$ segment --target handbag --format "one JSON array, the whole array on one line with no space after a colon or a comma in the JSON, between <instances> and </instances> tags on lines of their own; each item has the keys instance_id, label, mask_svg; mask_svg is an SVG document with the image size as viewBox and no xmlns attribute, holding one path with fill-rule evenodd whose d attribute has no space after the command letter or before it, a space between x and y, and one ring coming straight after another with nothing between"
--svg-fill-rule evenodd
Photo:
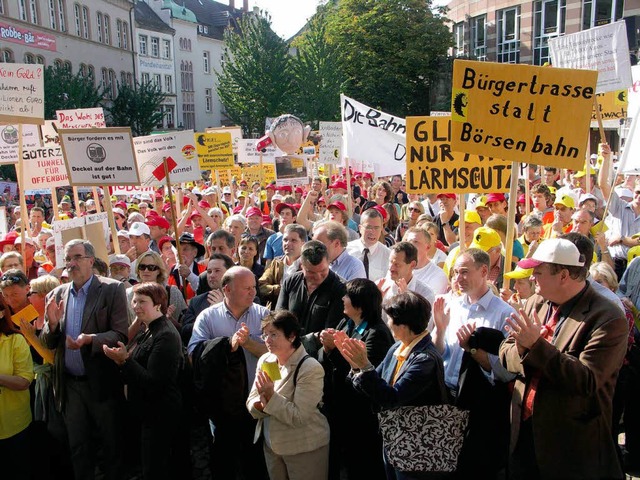
<instances>
[{"instance_id":1,"label":"handbag","mask_svg":"<svg viewBox=\"0 0 640 480\"><path fill-rule=\"evenodd\" d=\"M455 472L458 459L468 427L470 412L446 403L441 405L407 406L379 412L378 417L385 453L390 464L397 470L403 472ZM437 362L438 366L437 373L442 402L448 401L448 395L444 381L444 370L441 362Z\"/></svg>"}]
</instances>

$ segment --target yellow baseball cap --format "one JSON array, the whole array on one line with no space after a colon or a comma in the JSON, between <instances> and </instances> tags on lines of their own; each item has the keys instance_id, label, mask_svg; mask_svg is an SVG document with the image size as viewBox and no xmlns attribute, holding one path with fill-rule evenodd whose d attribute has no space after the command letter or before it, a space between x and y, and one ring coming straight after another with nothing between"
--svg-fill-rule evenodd
<instances>
[{"instance_id":1,"label":"yellow baseball cap","mask_svg":"<svg viewBox=\"0 0 640 480\"><path fill-rule=\"evenodd\" d=\"M632 260L639 256L640 256L640 245L632 247L628 250L628 263L631 263Z\"/></svg>"},{"instance_id":2,"label":"yellow baseball cap","mask_svg":"<svg viewBox=\"0 0 640 480\"><path fill-rule=\"evenodd\" d=\"M486 252L493 248L501 245L501 239L499 235L495 230L488 227L480 227L475 230L473 241L468 248L478 248Z\"/></svg>"},{"instance_id":3,"label":"yellow baseball cap","mask_svg":"<svg viewBox=\"0 0 640 480\"><path fill-rule=\"evenodd\" d=\"M465 210L464 217L464 222L467 223L477 223L478 225L482 225L482 223L481 219L479 215L476 211L472 210ZM457 220L454 224L454 226L458 226L459 224L459 220Z\"/></svg>"},{"instance_id":4,"label":"yellow baseball cap","mask_svg":"<svg viewBox=\"0 0 640 480\"><path fill-rule=\"evenodd\" d=\"M562 205L566 207L571 209L575 209L575 202L574 198L569 195L565 195L567 194L555 198L554 205Z\"/></svg>"},{"instance_id":5,"label":"yellow baseball cap","mask_svg":"<svg viewBox=\"0 0 640 480\"><path fill-rule=\"evenodd\" d=\"M574 177L579 178L581 178L585 176L586 174L586 170L580 170L574 174ZM590 166L588 167L589 173L589 175L593 175L597 174L597 170L596 170Z\"/></svg>"},{"instance_id":6,"label":"yellow baseball cap","mask_svg":"<svg viewBox=\"0 0 640 480\"><path fill-rule=\"evenodd\" d=\"M475 205L475 208L489 208L487 207L486 206L487 200L487 196L485 195L483 195L479 197Z\"/></svg>"},{"instance_id":7,"label":"yellow baseball cap","mask_svg":"<svg viewBox=\"0 0 640 480\"><path fill-rule=\"evenodd\" d=\"M532 268L528 269L524 269L519 267L516 267L516 269L508 273L505 273L504 276L510 279L516 280L517 279L522 279L529 278L532 274L533 273L533 269Z\"/></svg>"}]
</instances>

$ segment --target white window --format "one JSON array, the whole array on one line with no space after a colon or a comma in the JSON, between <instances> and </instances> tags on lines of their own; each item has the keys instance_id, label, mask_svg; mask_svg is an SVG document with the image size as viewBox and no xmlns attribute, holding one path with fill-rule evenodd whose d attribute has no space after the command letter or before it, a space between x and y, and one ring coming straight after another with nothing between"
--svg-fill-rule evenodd
<instances>
[{"instance_id":1,"label":"white window","mask_svg":"<svg viewBox=\"0 0 640 480\"><path fill-rule=\"evenodd\" d=\"M74 14L75 32L77 36L81 36L82 32L81 27L82 23L81 22L81 8L79 4L75 3L74 6Z\"/></svg>"},{"instance_id":2,"label":"white window","mask_svg":"<svg viewBox=\"0 0 640 480\"><path fill-rule=\"evenodd\" d=\"M168 128L174 128L174 111L173 106L166 106L165 109L165 113L166 123Z\"/></svg>"},{"instance_id":3,"label":"white window","mask_svg":"<svg viewBox=\"0 0 640 480\"><path fill-rule=\"evenodd\" d=\"M101 70L102 82L102 86L105 90L105 94L107 95L108 93L106 89L108 88L108 71L106 68L102 68Z\"/></svg>"},{"instance_id":4,"label":"white window","mask_svg":"<svg viewBox=\"0 0 640 480\"><path fill-rule=\"evenodd\" d=\"M37 0L30 0L30 19L31 23L36 24L38 24Z\"/></svg>"},{"instance_id":5,"label":"white window","mask_svg":"<svg viewBox=\"0 0 640 480\"><path fill-rule=\"evenodd\" d=\"M148 37L145 35L139 35L139 52L137 52L141 55L147 55L147 45Z\"/></svg>"},{"instance_id":6,"label":"white window","mask_svg":"<svg viewBox=\"0 0 640 480\"><path fill-rule=\"evenodd\" d=\"M82 34L83 38L88 39L89 39L90 35L89 28L89 12L87 7L83 5L82 10L82 26L83 30Z\"/></svg>"},{"instance_id":7,"label":"white window","mask_svg":"<svg viewBox=\"0 0 640 480\"><path fill-rule=\"evenodd\" d=\"M110 33L110 16L106 15L104 15L104 24L103 22L104 30L104 34L105 44L109 45L111 44Z\"/></svg>"},{"instance_id":8,"label":"white window","mask_svg":"<svg viewBox=\"0 0 640 480\"><path fill-rule=\"evenodd\" d=\"M5 14L6 8L5 10L4 0L0 0L0 14Z\"/></svg>"},{"instance_id":9,"label":"white window","mask_svg":"<svg viewBox=\"0 0 640 480\"><path fill-rule=\"evenodd\" d=\"M117 87L116 74L114 70L110 69L109 72L109 91L111 98L116 98L117 94Z\"/></svg>"},{"instance_id":10,"label":"white window","mask_svg":"<svg viewBox=\"0 0 640 480\"><path fill-rule=\"evenodd\" d=\"M623 17L624 0L583 0L583 29L585 30L594 27L599 26L617 21Z\"/></svg>"},{"instance_id":11,"label":"white window","mask_svg":"<svg viewBox=\"0 0 640 480\"><path fill-rule=\"evenodd\" d=\"M122 39L122 48L126 50L128 50L128 24L127 22L123 22Z\"/></svg>"},{"instance_id":12,"label":"white window","mask_svg":"<svg viewBox=\"0 0 640 480\"><path fill-rule=\"evenodd\" d=\"M35 64L35 59L34 55L30 53L26 53L24 56L24 63L27 64Z\"/></svg>"},{"instance_id":13,"label":"white window","mask_svg":"<svg viewBox=\"0 0 640 480\"><path fill-rule=\"evenodd\" d=\"M151 37L151 56L156 58L159 57L159 38L157 37Z\"/></svg>"},{"instance_id":14,"label":"white window","mask_svg":"<svg viewBox=\"0 0 640 480\"><path fill-rule=\"evenodd\" d=\"M13 53L11 50L7 49L0 49L0 63L14 63L14 58Z\"/></svg>"},{"instance_id":15,"label":"white window","mask_svg":"<svg viewBox=\"0 0 640 480\"><path fill-rule=\"evenodd\" d=\"M482 16L475 17L471 19L471 40L472 54L476 60L485 61L486 59L486 15L480 15Z\"/></svg>"},{"instance_id":16,"label":"white window","mask_svg":"<svg viewBox=\"0 0 640 480\"><path fill-rule=\"evenodd\" d=\"M212 90L211 88L207 88L206 90L205 88L205 111L207 112L211 112L212 110L212 105L213 101L212 96Z\"/></svg>"},{"instance_id":17,"label":"white window","mask_svg":"<svg viewBox=\"0 0 640 480\"><path fill-rule=\"evenodd\" d=\"M204 51L203 54L203 68L205 73L210 73L210 56L208 51Z\"/></svg>"},{"instance_id":18,"label":"white window","mask_svg":"<svg viewBox=\"0 0 640 480\"><path fill-rule=\"evenodd\" d=\"M100 43L104 42L103 41L103 32L102 28L103 20L103 16L101 12L97 12L96 16L97 32L97 41Z\"/></svg>"},{"instance_id":19,"label":"white window","mask_svg":"<svg viewBox=\"0 0 640 480\"><path fill-rule=\"evenodd\" d=\"M55 5L55 0L49 0L48 3L49 12L50 26L52 29L57 30L57 15Z\"/></svg>"},{"instance_id":20,"label":"white window","mask_svg":"<svg viewBox=\"0 0 640 480\"><path fill-rule=\"evenodd\" d=\"M172 76L170 75L165 75L165 92L168 93L172 93Z\"/></svg>"},{"instance_id":21,"label":"white window","mask_svg":"<svg viewBox=\"0 0 640 480\"><path fill-rule=\"evenodd\" d=\"M122 23L120 19L117 19L116 24L116 46L119 48L123 47L122 46Z\"/></svg>"},{"instance_id":22,"label":"white window","mask_svg":"<svg viewBox=\"0 0 640 480\"><path fill-rule=\"evenodd\" d=\"M171 44L170 40L163 40L162 58L166 59L170 59L171 57Z\"/></svg>"},{"instance_id":23,"label":"white window","mask_svg":"<svg viewBox=\"0 0 640 480\"><path fill-rule=\"evenodd\" d=\"M460 22L454 26L455 48L455 56L461 56L465 55L464 41L465 39L465 27L464 22Z\"/></svg>"},{"instance_id":24,"label":"white window","mask_svg":"<svg viewBox=\"0 0 640 480\"><path fill-rule=\"evenodd\" d=\"M519 35L520 31L520 7L515 7L496 11L497 21L497 61L503 63L519 63L520 43Z\"/></svg>"},{"instance_id":25,"label":"white window","mask_svg":"<svg viewBox=\"0 0 640 480\"><path fill-rule=\"evenodd\" d=\"M153 80L154 84L157 88L161 90L162 86L161 79L161 75L159 74L154 74L153 76Z\"/></svg>"},{"instance_id":26,"label":"white window","mask_svg":"<svg viewBox=\"0 0 640 480\"><path fill-rule=\"evenodd\" d=\"M19 16L20 20L27 22L27 11L26 0L20 0L18 1L19 11Z\"/></svg>"},{"instance_id":27,"label":"white window","mask_svg":"<svg viewBox=\"0 0 640 480\"><path fill-rule=\"evenodd\" d=\"M65 15L66 11L65 7L64 0L58 0L57 3L57 11L59 23L59 30L63 32L67 31L66 26L66 19Z\"/></svg>"},{"instance_id":28,"label":"white window","mask_svg":"<svg viewBox=\"0 0 640 480\"><path fill-rule=\"evenodd\" d=\"M141 79L141 83L144 84L148 84L150 80L150 76L149 73L145 73L147 72L143 73L142 72Z\"/></svg>"},{"instance_id":29,"label":"white window","mask_svg":"<svg viewBox=\"0 0 640 480\"><path fill-rule=\"evenodd\" d=\"M539 0L534 3L534 38L533 47L534 59L533 61L534 65L542 65L546 62L550 61L550 57L548 43L548 39L556 37L565 33L566 5L566 0Z\"/></svg>"}]
</instances>

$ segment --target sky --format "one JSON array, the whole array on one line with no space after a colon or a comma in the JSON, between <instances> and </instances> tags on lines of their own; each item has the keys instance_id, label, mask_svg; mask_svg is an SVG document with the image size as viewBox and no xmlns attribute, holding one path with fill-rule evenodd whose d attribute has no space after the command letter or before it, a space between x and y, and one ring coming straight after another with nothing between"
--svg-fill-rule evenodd
<instances>
[{"instance_id":1,"label":"sky","mask_svg":"<svg viewBox=\"0 0 640 480\"><path fill-rule=\"evenodd\" d=\"M320 0L252 0L248 3L251 10L255 5L261 9L269 12L272 20L272 29L280 36L288 39L300 30L306 23L307 19L315 13ZM241 0L236 0L236 7L242 4Z\"/></svg>"}]
</instances>

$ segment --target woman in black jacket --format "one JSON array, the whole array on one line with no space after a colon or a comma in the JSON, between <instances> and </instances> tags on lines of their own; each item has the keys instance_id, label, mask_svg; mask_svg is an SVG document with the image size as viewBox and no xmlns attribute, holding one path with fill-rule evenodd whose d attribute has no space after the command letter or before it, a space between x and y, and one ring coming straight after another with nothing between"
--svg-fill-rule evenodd
<instances>
[{"instance_id":1,"label":"woman in black jacket","mask_svg":"<svg viewBox=\"0 0 640 480\"><path fill-rule=\"evenodd\" d=\"M335 329L323 330L320 337L323 347L322 363L325 369L325 412L330 420L331 434L331 458L330 467L333 477L337 478L338 462L346 468L348 480L366 479L370 480L385 479L385 472L381 455L376 454L382 450L382 442L378 429L377 418L371 407L369 399L362 393L354 389L347 377L351 367L337 349L334 340L335 332L345 332L348 337L360 340L365 343L368 356L376 367L382 361L393 343L393 338L389 329L382 319L382 294L374 282L366 279L353 279L346 284L346 293L343 299L345 317ZM355 444L362 452L376 452L365 462L352 451Z\"/></svg>"},{"instance_id":2,"label":"woman in black jacket","mask_svg":"<svg viewBox=\"0 0 640 480\"><path fill-rule=\"evenodd\" d=\"M165 316L168 302L166 289L161 284L148 282L135 285L133 289L132 309L138 318L145 326L127 346L120 342L117 347L111 348L103 346L104 354L120 366L127 388L128 400L139 417L141 425L141 443L143 479L172 479L172 444L179 426L182 402L178 381L178 376L184 361L180 336L173 324Z\"/></svg>"}]
</instances>

